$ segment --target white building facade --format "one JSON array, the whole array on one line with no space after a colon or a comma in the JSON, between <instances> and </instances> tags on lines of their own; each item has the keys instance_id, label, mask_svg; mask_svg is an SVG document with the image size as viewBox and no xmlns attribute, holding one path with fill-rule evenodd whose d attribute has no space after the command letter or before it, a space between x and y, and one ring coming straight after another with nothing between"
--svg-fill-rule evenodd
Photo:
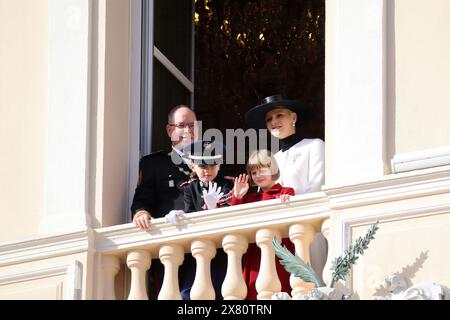
<instances>
[{"instance_id":1,"label":"white building facade","mask_svg":"<svg viewBox=\"0 0 450 320\"><path fill-rule=\"evenodd\" d=\"M431 281L450 287L450 251L446 248L450 238L450 132L447 128L450 117L450 18L450 3L446 0L326 0L326 61L325 102L326 180L321 192L295 196L289 208L273 200L193 214L190 224L181 229L157 219L149 232L140 231L129 222L129 206L136 182L139 150L142 3L138 0L0 0L0 174L0 212L3 222L0 228L0 299L145 299L145 272L150 265L150 258L160 258L168 271L160 298L177 299L176 271L184 252L190 252L207 268L218 247L223 247L229 256L228 272L222 293L227 299L242 299L243 291L238 262L250 242L260 243L263 264L268 266L260 276L267 280L260 293L268 299L277 289L277 280L270 267L274 255L269 243L274 235L291 237L300 256L319 265L326 263L322 278L328 283L330 262L375 221L380 221L378 233L365 254L358 261L344 285L362 300L377 297L384 279L390 272L400 272L413 284ZM328 257L310 257L309 248L317 232L323 233L328 242ZM197 277L193 294L201 300L210 288L210 279L205 274ZM310 289L309 285L292 278L292 287L299 292ZM433 20L424 19L426 12L433 12Z\"/></svg>"}]
</instances>

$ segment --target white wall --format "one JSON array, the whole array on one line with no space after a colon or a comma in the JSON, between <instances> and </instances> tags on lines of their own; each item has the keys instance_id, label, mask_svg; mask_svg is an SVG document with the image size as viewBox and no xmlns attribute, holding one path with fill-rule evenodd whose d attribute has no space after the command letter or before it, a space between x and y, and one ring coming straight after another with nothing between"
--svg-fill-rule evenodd
<instances>
[{"instance_id":1,"label":"white wall","mask_svg":"<svg viewBox=\"0 0 450 320\"><path fill-rule=\"evenodd\" d=\"M375 179L384 175L387 171L385 131L385 112L386 108L385 97L385 68L386 64L385 49L386 36L385 29L385 16L386 8L384 0L327 0L326 9L325 114L326 166L325 183L327 187L350 184Z\"/></svg>"},{"instance_id":2,"label":"white wall","mask_svg":"<svg viewBox=\"0 0 450 320\"><path fill-rule=\"evenodd\" d=\"M0 154L0 218L2 222L0 226L0 241L10 241L29 237L38 234L38 227L43 215L45 203L44 196L45 167L47 140L48 84L48 58L49 54L48 41L49 18L47 0L0 0Z\"/></svg>"},{"instance_id":3,"label":"white wall","mask_svg":"<svg viewBox=\"0 0 450 320\"><path fill-rule=\"evenodd\" d=\"M106 51L105 64L106 70L104 128L104 148L103 195L102 226L106 226L125 223L124 214L131 211L127 206L128 202L128 175L129 129L130 89L130 1L118 0L110 0L107 4L106 16L107 20L106 31Z\"/></svg>"},{"instance_id":4,"label":"white wall","mask_svg":"<svg viewBox=\"0 0 450 320\"><path fill-rule=\"evenodd\" d=\"M58 0L0 0L0 151L0 215L7 223L0 225L0 241L8 242L48 234L123 223L128 211L128 176L130 88L130 1L116 0L93 2L86 0L72 0L63 2Z\"/></svg>"},{"instance_id":5,"label":"white wall","mask_svg":"<svg viewBox=\"0 0 450 320\"><path fill-rule=\"evenodd\" d=\"M394 137L394 149L396 154L440 147L450 145L450 129L449 131L450 106L450 0L395 0L395 6L391 7L394 12L395 34L391 35L395 38L395 53L393 67L395 67L395 91L394 102L390 104L394 109L393 115Z\"/></svg>"},{"instance_id":6,"label":"white wall","mask_svg":"<svg viewBox=\"0 0 450 320\"><path fill-rule=\"evenodd\" d=\"M450 131L447 126L450 115L450 50L450 2L445 0L422 1L418 0L342 0L338 1L328 0L326 6L326 186L331 187L369 181L391 173L391 161L394 156L423 150L428 156L427 150L450 146Z\"/></svg>"}]
</instances>

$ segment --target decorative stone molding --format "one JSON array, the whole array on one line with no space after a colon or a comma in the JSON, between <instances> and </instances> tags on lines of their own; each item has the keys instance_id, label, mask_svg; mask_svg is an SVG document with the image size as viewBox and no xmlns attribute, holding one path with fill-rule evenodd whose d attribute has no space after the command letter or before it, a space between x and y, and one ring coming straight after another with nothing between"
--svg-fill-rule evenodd
<instances>
[{"instance_id":1,"label":"decorative stone molding","mask_svg":"<svg viewBox=\"0 0 450 320\"><path fill-rule=\"evenodd\" d=\"M414 285L408 288L407 279L399 273L397 272L388 274L381 286L388 292L387 295L374 298L377 300L450 300L450 290L443 286L433 282L419 283L421 284Z\"/></svg>"},{"instance_id":2,"label":"decorative stone molding","mask_svg":"<svg viewBox=\"0 0 450 320\"><path fill-rule=\"evenodd\" d=\"M321 287L319 288L314 288L306 293L302 293L292 296L292 298L285 292L278 292L273 294L271 300L350 300L350 295L345 295L343 291L337 288Z\"/></svg>"},{"instance_id":3,"label":"decorative stone molding","mask_svg":"<svg viewBox=\"0 0 450 320\"><path fill-rule=\"evenodd\" d=\"M255 228L270 228L277 224L283 225L315 220L325 220L331 215L333 209L342 209L373 204L421 197L450 192L450 166L391 175L378 179L352 185L342 186L324 186L324 192L318 192L291 197L289 205L281 204L278 199L239 205L193 213L189 215L189 222L181 232L177 227L165 222L163 218L152 220L152 230L145 232L140 231L132 223L96 229L93 244L97 253L112 253L124 255L127 251L137 247L155 248L163 244L191 239L197 236L212 236L217 238L229 234L231 229L235 234ZM424 204L424 207L405 210L389 209L380 212L377 216L401 217L413 214L437 214L446 211L450 208L449 204L438 207ZM335 248L345 248L346 243L332 243ZM374 215L367 215L366 221L372 221ZM347 231L347 225L342 227ZM158 256L156 250L153 255ZM1 263L3 254L0 254Z\"/></svg>"},{"instance_id":4,"label":"decorative stone molding","mask_svg":"<svg viewBox=\"0 0 450 320\"><path fill-rule=\"evenodd\" d=\"M288 206L277 199L239 205L197 212L189 214L188 221L182 230L160 218L152 220L152 227L149 231L143 232L137 228L132 223L95 229L95 247L97 253L111 253L124 255L127 251L137 247L145 247L150 250L163 244L172 243L178 243L199 237L213 237L217 239L229 234L231 230L235 233L245 233L252 229L268 228L278 225L287 225L291 223L301 223L306 220L310 222L329 218L329 211L327 207L327 199L322 191L309 194L292 196ZM157 256L158 252L154 250L153 255Z\"/></svg>"},{"instance_id":5,"label":"decorative stone molding","mask_svg":"<svg viewBox=\"0 0 450 320\"><path fill-rule=\"evenodd\" d=\"M370 179L358 183L343 185L332 185L328 184L321 187L327 196L329 208L332 210L343 209L393 201L418 198L418 197L450 192L450 181L449 176L450 170L450 166L443 166L441 167L431 168L402 173L396 174L386 175L377 179Z\"/></svg>"},{"instance_id":6,"label":"decorative stone molding","mask_svg":"<svg viewBox=\"0 0 450 320\"><path fill-rule=\"evenodd\" d=\"M344 295L344 294L340 289L334 288L325 287L322 287L318 288L314 288L310 290L307 294L303 294L297 295L292 297L293 300L348 300L349 298L348 296Z\"/></svg>"},{"instance_id":7,"label":"decorative stone molding","mask_svg":"<svg viewBox=\"0 0 450 320\"><path fill-rule=\"evenodd\" d=\"M91 249L93 249L89 242L91 236L88 230L81 230L81 231L42 237L16 242L6 243L0 244L0 267L28 262L37 261L50 258L85 252Z\"/></svg>"},{"instance_id":8,"label":"decorative stone molding","mask_svg":"<svg viewBox=\"0 0 450 320\"><path fill-rule=\"evenodd\" d=\"M389 273L381 286L385 291L387 295L375 297L375 300L450 300L450 290L444 286L438 284L434 282L430 282L422 283L408 287L408 282L406 278L397 272L395 273ZM320 287L311 289L308 293L295 295L291 298L286 292L278 292L273 294L271 299L274 300L350 300L354 295L347 294L339 288Z\"/></svg>"},{"instance_id":9,"label":"decorative stone molding","mask_svg":"<svg viewBox=\"0 0 450 320\"><path fill-rule=\"evenodd\" d=\"M82 281L83 275L83 266L81 262L77 260L66 262L46 265L28 269L28 270L11 273L3 273L0 277L0 286L22 283L45 279L43 278L49 279L53 277L66 276L66 279L58 285L60 291L55 298L57 299L76 300L82 299L82 295L83 285Z\"/></svg>"}]
</instances>

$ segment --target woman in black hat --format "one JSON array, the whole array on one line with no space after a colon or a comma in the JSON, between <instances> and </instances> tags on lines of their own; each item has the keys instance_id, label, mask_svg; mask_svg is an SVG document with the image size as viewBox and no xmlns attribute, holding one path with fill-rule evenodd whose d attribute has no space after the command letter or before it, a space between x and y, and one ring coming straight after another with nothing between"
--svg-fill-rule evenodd
<instances>
[{"instance_id":1,"label":"woman in black hat","mask_svg":"<svg viewBox=\"0 0 450 320\"><path fill-rule=\"evenodd\" d=\"M280 169L280 178L276 181L284 187L289 187L295 189L295 195L311 192L320 191L321 186L324 182L324 142L320 139L311 139L303 138L296 130L310 111L308 107L298 101L288 99L280 95L265 97L261 104L249 110L246 114L246 122L250 128L261 129L267 129L275 138L279 139L280 150L273 155ZM316 233L316 236L310 248L311 260L314 268L322 269L324 264L323 257L326 257L327 251L326 239L320 233ZM283 243L289 242L289 239L283 239Z\"/></svg>"},{"instance_id":2,"label":"woman in black hat","mask_svg":"<svg viewBox=\"0 0 450 320\"><path fill-rule=\"evenodd\" d=\"M274 95L265 98L261 104L249 110L246 114L246 122L250 128L259 129L267 129L275 138L279 139L280 145L280 150L274 154L274 156L280 168L280 177L278 181L283 187L290 187L294 189L296 195L310 192L319 191L321 186L324 182L324 142L320 139L309 139L303 138L298 134L296 129L310 110L307 106L295 100L291 100L280 95Z\"/></svg>"}]
</instances>

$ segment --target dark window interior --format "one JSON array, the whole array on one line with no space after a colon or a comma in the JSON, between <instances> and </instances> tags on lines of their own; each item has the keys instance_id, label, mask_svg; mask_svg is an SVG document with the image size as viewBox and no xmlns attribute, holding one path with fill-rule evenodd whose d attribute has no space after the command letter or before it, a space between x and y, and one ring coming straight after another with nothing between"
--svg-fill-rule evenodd
<instances>
[{"instance_id":1,"label":"dark window interior","mask_svg":"<svg viewBox=\"0 0 450 320\"><path fill-rule=\"evenodd\" d=\"M246 128L244 117L246 111L259 103L266 96L281 93L292 99L298 99L310 105L312 111L308 120L299 130L304 137L318 137L324 139L324 128L325 0L194 0L155 0L154 15L154 36L155 44L187 78L191 79L190 70L192 61L191 46L192 18L195 24L194 73L194 108L204 130L211 128L219 128L225 137L225 129ZM190 92L154 59L153 85L152 130L152 151L168 148L169 142L164 128L167 120L167 112L177 104L190 104ZM244 165L235 165L227 168L229 175L244 171ZM195 16L191 7L195 3ZM270 139L265 143L270 146Z\"/></svg>"},{"instance_id":2,"label":"dark window interior","mask_svg":"<svg viewBox=\"0 0 450 320\"><path fill-rule=\"evenodd\" d=\"M255 0L251 1L233 0L195 0L195 110L199 119L203 121L203 129L218 128L224 132L228 128L245 128L244 116L246 111L260 102L264 97L278 93L282 93L293 99L298 99L309 104L312 111L307 122L299 130L304 137L318 137L324 140L324 114L325 4L325 0ZM242 171L243 167L238 165L230 170L237 172Z\"/></svg>"}]
</instances>

